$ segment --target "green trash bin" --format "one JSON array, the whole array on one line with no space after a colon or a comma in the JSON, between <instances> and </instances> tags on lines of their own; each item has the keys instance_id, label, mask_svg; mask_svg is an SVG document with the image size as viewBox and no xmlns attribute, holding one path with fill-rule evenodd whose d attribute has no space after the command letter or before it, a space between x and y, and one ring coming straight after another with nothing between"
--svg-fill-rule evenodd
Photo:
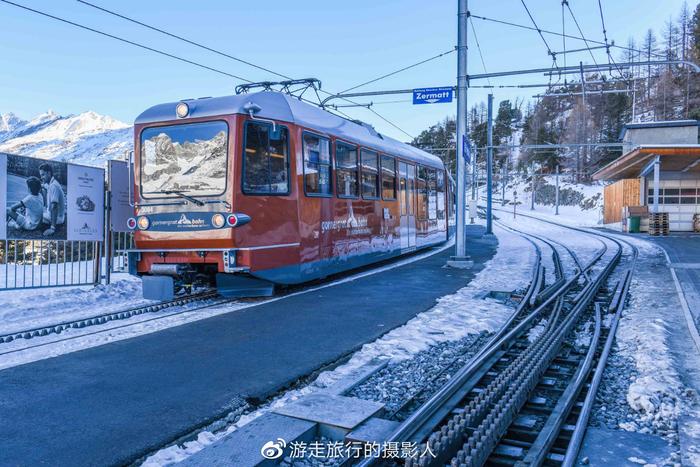
<instances>
[{"instance_id":1,"label":"green trash bin","mask_svg":"<svg viewBox=\"0 0 700 467\"><path fill-rule=\"evenodd\" d=\"M628 220L628 231L631 233L639 233L640 231L640 225L641 217L639 216L631 216Z\"/></svg>"}]
</instances>

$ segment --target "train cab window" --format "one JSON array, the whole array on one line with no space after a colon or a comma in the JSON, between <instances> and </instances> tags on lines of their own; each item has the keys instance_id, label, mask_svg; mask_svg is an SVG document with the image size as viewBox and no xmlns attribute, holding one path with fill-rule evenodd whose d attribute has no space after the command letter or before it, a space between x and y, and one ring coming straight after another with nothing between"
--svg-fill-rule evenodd
<instances>
[{"instance_id":1,"label":"train cab window","mask_svg":"<svg viewBox=\"0 0 700 467\"><path fill-rule=\"evenodd\" d=\"M306 194L312 196L316 195L325 196L332 196L331 175L330 141L326 138L308 133L303 133L304 172L304 185Z\"/></svg>"},{"instance_id":2,"label":"train cab window","mask_svg":"<svg viewBox=\"0 0 700 467\"><path fill-rule=\"evenodd\" d=\"M335 160L336 161L337 193L338 197L352 198L358 196L358 166L357 147L338 142L336 143Z\"/></svg>"},{"instance_id":3,"label":"train cab window","mask_svg":"<svg viewBox=\"0 0 700 467\"><path fill-rule=\"evenodd\" d=\"M428 219L428 169L419 165L418 170L418 176L416 181L417 203L417 218L420 220L424 220Z\"/></svg>"},{"instance_id":4,"label":"train cab window","mask_svg":"<svg viewBox=\"0 0 700 467\"><path fill-rule=\"evenodd\" d=\"M396 200L396 180L397 176L396 169L396 161L393 157L385 155L381 155L381 169L382 191L382 197L386 200Z\"/></svg>"},{"instance_id":5,"label":"train cab window","mask_svg":"<svg viewBox=\"0 0 700 467\"><path fill-rule=\"evenodd\" d=\"M247 121L245 127L245 151L243 165L244 169L243 178L243 190L244 194L265 195L289 194L288 157L288 134L286 128L276 125L274 130L271 124Z\"/></svg>"},{"instance_id":6,"label":"train cab window","mask_svg":"<svg viewBox=\"0 0 700 467\"><path fill-rule=\"evenodd\" d=\"M362 193L362 197L366 199L377 199L379 196L379 178L378 155L376 152L362 149L361 152L361 159L362 173L361 177Z\"/></svg>"}]
</instances>

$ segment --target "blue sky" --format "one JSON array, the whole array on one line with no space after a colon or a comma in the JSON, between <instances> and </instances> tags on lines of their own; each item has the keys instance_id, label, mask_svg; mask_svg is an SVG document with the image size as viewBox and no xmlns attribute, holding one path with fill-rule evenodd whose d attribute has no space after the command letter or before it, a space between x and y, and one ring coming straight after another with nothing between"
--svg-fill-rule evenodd
<instances>
[{"instance_id":1,"label":"blue sky","mask_svg":"<svg viewBox=\"0 0 700 467\"><path fill-rule=\"evenodd\" d=\"M327 91L338 91L450 49L456 44L456 0L429 2L417 0L291 1L185 0L114 1L92 0L96 4L184 36L292 77L318 77ZM128 45L0 3L3 31L0 43L3 71L0 75L0 113L11 111L26 119L51 108L62 115L92 110L130 123L144 109L154 104L184 98L233 94L238 81ZM70 0L15 0L16 2L257 81L276 79L270 74L196 48ZM534 31L523 31L474 19L474 23L488 71L551 66L544 44ZM640 41L648 27L660 33L666 20L677 17L684 0L602 0L609 37L623 46L631 35ZM456 75L456 53L452 54L361 89L374 90L452 85ZM412 136L446 116L455 114L456 103L414 106L409 101L373 107ZM470 0L471 13L529 25L529 21L520 0ZM603 40L597 0L569 0L587 38ZM561 6L559 0L530 0L526 1L539 27L561 31ZM365 109L343 109L352 116L372 123L380 131L404 140L409 138ZM470 32L469 73L482 73L483 69L473 36ZM532 97L533 90L494 90L496 100ZM493 80L492 85L547 81L543 76ZM568 63L593 63L589 54L568 55ZM488 91L473 89L469 95L470 102L484 101ZM374 102L408 100L410 96L374 97ZM546 36L553 50L562 50L561 38ZM578 34L568 12L565 25L568 33ZM583 43L569 40L566 48L580 47ZM604 54L598 51L595 60L605 62ZM692 12L697 2L687 2Z\"/></svg>"}]
</instances>

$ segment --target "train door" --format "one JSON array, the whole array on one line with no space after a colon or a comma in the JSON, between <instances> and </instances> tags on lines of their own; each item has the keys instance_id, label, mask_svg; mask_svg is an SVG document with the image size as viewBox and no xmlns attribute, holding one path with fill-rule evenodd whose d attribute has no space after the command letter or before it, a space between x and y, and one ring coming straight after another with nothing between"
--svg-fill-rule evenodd
<instances>
[{"instance_id":1,"label":"train door","mask_svg":"<svg viewBox=\"0 0 700 467\"><path fill-rule=\"evenodd\" d=\"M401 249L416 247L416 232L415 209L414 193L415 189L415 165L399 162L399 180L400 216L400 231Z\"/></svg>"}]
</instances>

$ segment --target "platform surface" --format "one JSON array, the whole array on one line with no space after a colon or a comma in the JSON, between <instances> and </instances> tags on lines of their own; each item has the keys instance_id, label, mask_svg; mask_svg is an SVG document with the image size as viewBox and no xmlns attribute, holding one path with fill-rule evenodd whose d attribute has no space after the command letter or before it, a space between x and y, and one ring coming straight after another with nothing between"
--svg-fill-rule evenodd
<instances>
[{"instance_id":1,"label":"platform surface","mask_svg":"<svg viewBox=\"0 0 700 467\"><path fill-rule=\"evenodd\" d=\"M657 237L649 236L648 239L660 246L665 250L671 262L670 266L674 269L676 275L682 288L696 325L700 325L700 235L694 234L674 233L668 236L663 236Z\"/></svg>"},{"instance_id":2,"label":"platform surface","mask_svg":"<svg viewBox=\"0 0 700 467\"><path fill-rule=\"evenodd\" d=\"M663 466L672 453L672 448L660 437L640 433L604 428L597 428L589 427L584 438L583 445L579 457L578 465L628 467L640 467L644 465L652 465ZM582 459L587 459L584 463Z\"/></svg>"},{"instance_id":3,"label":"platform surface","mask_svg":"<svg viewBox=\"0 0 700 467\"><path fill-rule=\"evenodd\" d=\"M470 271L444 268L453 248L418 261L359 279L154 333L0 371L0 465L25 466L49 465L54 466L122 465L130 463L186 434L223 416L247 398L261 400L293 383L300 377L357 349L433 306L436 299L464 287L496 250L494 242L469 238L468 248L475 265Z\"/></svg>"}]
</instances>

